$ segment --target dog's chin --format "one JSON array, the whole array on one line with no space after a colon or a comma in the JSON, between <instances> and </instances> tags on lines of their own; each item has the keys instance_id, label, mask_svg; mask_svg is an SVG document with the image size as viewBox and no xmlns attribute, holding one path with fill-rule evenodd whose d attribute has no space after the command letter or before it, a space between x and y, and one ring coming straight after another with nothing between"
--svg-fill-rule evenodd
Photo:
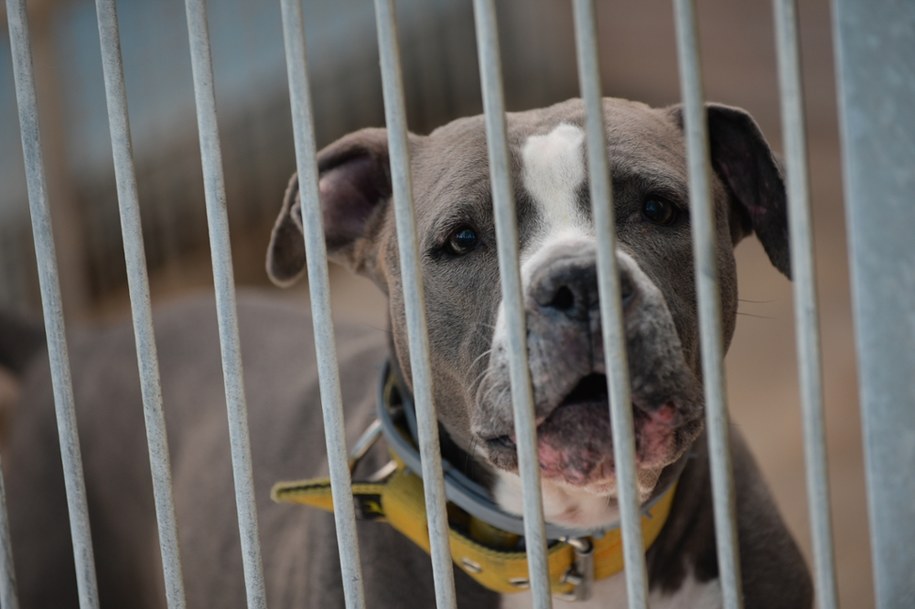
<instances>
[{"instance_id":1,"label":"dog's chin","mask_svg":"<svg viewBox=\"0 0 915 609\"><path fill-rule=\"evenodd\" d=\"M538 451L541 457L541 488L545 518L548 523L570 529L583 530L593 530L613 525L620 519L617 505L618 483L611 455L605 454L589 464L585 471L575 466L545 467L544 456L556 458L558 463L562 463L563 457L573 451L544 447L546 443L538 442ZM515 459L512 465L504 464L496 475L496 483L493 490L496 501L506 510L520 515L523 511L522 500L522 488ZM643 503L652 498L665 467L647 467L641 464L636 464L636 488L639 503Z\"/></svg>"},{"instance_id":2,"label":"dog's chin","mask_svg":"<svg viewBox=\"0 0 915 609\"><path fill-rule=\"evenodd\" d=\"M611 426L606 395L606 378L598 373L585 377L567 397L537 425L537 454L543 483L562 489L610 498L615 497L617 485ZM649 497L663 469L681 456L692 434L686 433L673 404L665 403L649 409L632 408L636 446L636 468L638 491L643 500ZM488 460L499 469L517 473L517 455L513 434L486 441Z\"/></svg>"}]
</instances>

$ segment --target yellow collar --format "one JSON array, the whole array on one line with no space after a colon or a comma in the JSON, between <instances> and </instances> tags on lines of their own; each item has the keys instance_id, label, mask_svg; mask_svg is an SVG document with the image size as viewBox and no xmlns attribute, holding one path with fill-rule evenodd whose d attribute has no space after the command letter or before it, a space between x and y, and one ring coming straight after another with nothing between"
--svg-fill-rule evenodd
<instances>
[{"instance_id":1,"label":"yellow collar","mask_svg":"<svg viewBox=\"0 0 915 609\"><path fill-rule=\"evenodd\" d=\"M528 568L526 552L515 549L521 537L492 527L448 503L450 548L453 562L479 583L489 589L501 593L520 592L528 587ZM380 482L356 482L352 485L357 515L359 519L386 522L428 553L429 545L422 480L399 462L393 473ZM586 591L578 589L583 581L604 579L623 571L623 561L621 531L618 527L598 536L554 541L548 549L548 566L553 594L567 598L582 598ZM330 482L326 477L280 484L274 486L272 494L273 501L300 504L333 512ZM676 484L672 484L653 504L641 518L643 538L646 548L650 547L664 526L674 498Z\"/></svg>"},{"instance_id":2,"label":"yellow collar","mask_svg":"<svg viewBox=\"0 0 915 609\"><path fill-rule=\"evenodd\" d=\"M409 396L401 396L394 386L393 374L386 368L380 379L378 402L378 418L366 431L355 446L350 463L350 472L383 432L392 454L392 461L368 481L353 481L352 488L357 518L387 523L425 551L430 552L422 479L414 472L419 471L419 455L413 443L408 421L413 406ZM519 519L506 513L468 487L474 483L463 479L445 464L450 548L453 562L480 584L497 593L514 593L528 588L528 564L522 536L505 527L520 531ZM573 533L548 524L548 534L555 538L548 544L548 568L553 594L569 600L586 600L590 595L590 582L607 578L623 570L622 538L619 526L597 532ZM299 481L277 483L272 490L273 501L306 505L333 512L330 481L327 477ZM668 517L676 490L675 482L644 508L641 523L645 549L649 548L660 533ZM461 487L459 492L448 493L456 487Z\"/></svg>"}]
</instances>

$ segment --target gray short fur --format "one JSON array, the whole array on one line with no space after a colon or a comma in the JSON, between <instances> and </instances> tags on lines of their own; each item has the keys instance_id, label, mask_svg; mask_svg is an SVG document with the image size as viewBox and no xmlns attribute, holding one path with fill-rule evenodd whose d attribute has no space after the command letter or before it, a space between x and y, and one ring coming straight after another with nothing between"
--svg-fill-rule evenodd
<instances>
[{"instance_id":1,"label":"gray short fur","mask_svg":"<svg viewBox=\"0 0 915 609\"><path fill-rule=\"evenodd\" d=\"M701 431L701 396L693 273L688 225L663 238L634 219L646 189L660 189L686 204L687 182L679 108L654 109L620 99L605 104L622 259L638 263L630 276L644 302L626 319L635 396L649 403L674 395L689 425L679 435L677 454L687 461L670 521L647 555L652 590L675 594L689 572L702 581L717 577L706 446ZM303 313L259 295L242 295L239 312L261 533L270 607L343 607L332 517L321 512L269 502L269 488L274 481L320 475L326 468L309 320ZM456 223L474 217L485 243L492 233L482 117L457 120L426 136L411 136L413 175L437 400L449 454L463 454L482 440L473 434L505 425L504 409L477 399L475 382L486 362L499 295L494 249L458 266L440 256L442 242ZM156 325L189 607L243 607L244 600L214 307L203 297L159 311ZM79 334L70 347L102 603L106 607L163 607L163 591L132 335L128 326ZM390 356L409 379L384 130L372 129L351 134L321 151L319 162L328 248L333 259L373 279L390 299L390 335L361 326L337 329L348 438L353 440L373 416L376 374ZM22 377L22 395L5 459L16 565L23 608L76 607L75 586L47 365L40 357ZM742 111L712 104L709 111L726 345L733 334L737 300L733 244L755 231L778 269L789 273L784 193L780 172L754 122ZM808 572L739 433L733 433L741 564L747 608L809 608L812 594ZM359 527L367 597L372 608L405 606L433 607L431 570L426 556L388 527L366 522ZM301 273L304 260L297 212L297 183L292 180L268 251L268 271L278 283L290 283ZM529 134L546 132L560 121L582 125L583 107L575 99L546 109L509 115L509 135L514 153ZM500 599L457 573L461 608L497 607ZM521 240L533 231L531 206L517 183ZM534 359L534 381L543 396L552 391L549 361ZM548 340L556 326L531 316L533 340ZM479 458L469 468L486 482L495 468ZM366 473L386 458L380 448L367 458ZM586 334L600 321L585 314ZM580 194L583 208L588 206L586 187Z\"/></svg>"}]
</instances>

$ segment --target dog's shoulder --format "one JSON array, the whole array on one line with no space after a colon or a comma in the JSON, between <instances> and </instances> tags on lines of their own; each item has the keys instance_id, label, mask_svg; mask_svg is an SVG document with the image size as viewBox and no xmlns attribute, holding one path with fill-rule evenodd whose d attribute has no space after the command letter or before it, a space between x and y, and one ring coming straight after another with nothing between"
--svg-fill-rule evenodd
<instances>
[{"instance_id":1,"label":"dog's shoulder","mask_svg":"<svg viewBox=\"0 0 915 609\"><path fill-rule=\"evenodd\" d=\"M732 426L731 437L741 576L746 608L804 608L812 606L812 583L803 557L780 515L768 487L739 430ZM678 492L667 525L647 555L653 596L675 598L685 590L701 592L713 584L720 590L707 440L704 433L696 442L680 480Z\"/></svg>"},{"instance_id":2,"label":"dog's shoulder","mask_svg":"<svg viewBox=\"0 0 915 609\"><path fill-rule=\"evenodd\" d=\"M813 606L813 586L805 560L794 538L784 521L764 477L738 429L732 427L732 451L738 519L738 534L740 546L740 564L745 600L744 606L748 609L805 609Z\"/></svg>"}]
</instances>

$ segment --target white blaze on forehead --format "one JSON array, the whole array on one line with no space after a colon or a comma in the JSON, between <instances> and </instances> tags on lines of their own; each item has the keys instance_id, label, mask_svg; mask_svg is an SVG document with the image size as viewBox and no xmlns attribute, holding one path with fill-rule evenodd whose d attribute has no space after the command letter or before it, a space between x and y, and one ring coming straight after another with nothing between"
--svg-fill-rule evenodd
<instances>
[{"instance_id":1,"label":"white blaze on forehead","mask_svg":"<svg viewBox=\"0 0 915 609\"><path fill-rule=\"evenodd\" d=\"M542 229L530 245L536 247L537 243L557 233L583 228L587 221L580 211L577 194L578 189L585 179L585 168L583 152L584 132L578 126L562 123L547 134L530 136L524 144L522 150L522 175L524 187L534 201Z\"/></svg>"},{"instance_id":2,"label":"white blaze on forehead","mask_svg":"<svg viewBox=\"0 0 915 609\"><path fill-rule=\"evenodd\" d=\"M592 224L580 209L577 193L586 176L583 146L585 135L581 128L563 122L547 134L529 136L522 147L522 184L533 201L533 212L538 216L534 223L535 228L523 244L520 251L520 268L523 289L527 289L531 275L538 266L548 262L554 245L576 241L587 247L589 241L594 241ZM492 343L495 353L498 345L505 344L507 337L504 302L499 303Z\"/></svg>"}]
</instances>

